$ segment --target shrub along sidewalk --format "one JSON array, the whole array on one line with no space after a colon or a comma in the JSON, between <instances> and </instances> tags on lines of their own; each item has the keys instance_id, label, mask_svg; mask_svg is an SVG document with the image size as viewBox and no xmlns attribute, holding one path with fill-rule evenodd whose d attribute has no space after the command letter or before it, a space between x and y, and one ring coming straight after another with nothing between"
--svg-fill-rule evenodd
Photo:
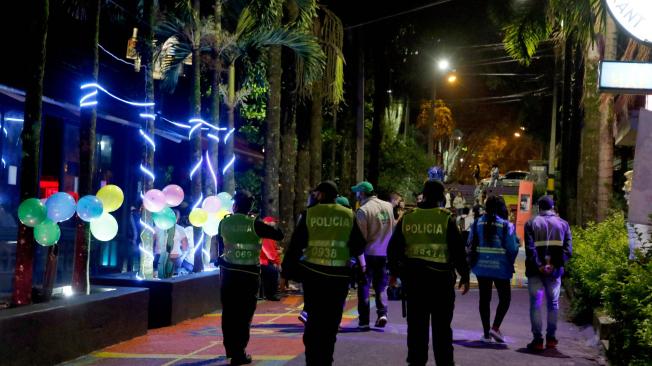
<instances>
[{"instance_id":1,"label":"shrub along sidewalk","mask_svg":"<svg viewBox=\"0 0 652 366\"><path fill-rule=\"evenodd\" d=\"M571 316L576 323L587 323L592 319L593 313L603 307L607 314L616 320L615 329L609 335L608 356L612 365L652 365L652 262L649 257L639 254L636 260L628 260L629 250L626 222L622 213L618 213L601 223L597 224L591 223L585 228L573 228L573 241L574 253L567 267L569 279L566 283L573 295L571 306Z\"/></svg>"}]
</instances>

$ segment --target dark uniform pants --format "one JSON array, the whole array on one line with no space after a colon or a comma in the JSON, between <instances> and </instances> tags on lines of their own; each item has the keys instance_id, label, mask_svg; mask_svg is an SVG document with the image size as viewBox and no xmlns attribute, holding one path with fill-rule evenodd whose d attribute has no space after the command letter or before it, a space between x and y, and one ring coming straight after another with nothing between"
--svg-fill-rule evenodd
<instances>
[{"instance_id":1,"label":"dark uniform pants","mask_svg":"<svg viewBox=\"0 0 652 366\"><path fill-rule=\"evenodd\" d=\"M222 322L223 344L228 358L241 357L245 355L246 348L250 337L250 328L253 316L256 308L259 285L259 274L250 273L238 270L231 270L222 266L221 296L222 308Z\"/></svg>"},{"instance_id":2,"label":"dark uniform pants","mask_svg":"<svg viewBox=\"0 0 652 366\"><path fill-rule=\"evenodd\" d=\"M348 292L350 277L336 277L311 273L306 276L303 282L305 309L309 309L308 317L304 332L303 340L305 347L306 364L310 366L317 365L332 365L336 337L342 317L343 310Z\"/></svg>"},{"instance_id":3,"label":"dark uniform pants","mask_svg":"<svg viewBox=\"0 0 652 366\"><path fill-rule=\"evenodd\" d=\"M426 365L428 358L429 330L432 326L433 348L436 364L440 366L454 365L451 322L453 317L455 295L454 288L456 277L453 271L437 271L423 267L417 268L407 268L402 280L405 287L407 297L408 351L407 361L409 365Z\"/></svg>"},{"instance_id":4,"label":"dark uniform pants","mask_svg":"<svg viewBox=\"0 0 652 366\"><path fill-rule=\"evenodd\" d=\"M270 264L261 266L262 289L265 298L269 300L269 299L273 299L279 296L278 286L279 288L279 274L277 269L274 265L270 263Z\"/></svg>"},{"instance_id":5,"label":"dark uniform pants","mask_svg":"<svg viewBox=\"0 0 652 366\"><path fill-rule=\"evenodd\" d=\"M366 280L358 286L358 303L359 325L368 325L370 322L370 288L372 284L375 292L375 300L376 310L378 318L387 315L387 292L388 278L386 270L387 260L385 256L366 256L366 270L365 274Z\"/></svg>"}]
</instances>

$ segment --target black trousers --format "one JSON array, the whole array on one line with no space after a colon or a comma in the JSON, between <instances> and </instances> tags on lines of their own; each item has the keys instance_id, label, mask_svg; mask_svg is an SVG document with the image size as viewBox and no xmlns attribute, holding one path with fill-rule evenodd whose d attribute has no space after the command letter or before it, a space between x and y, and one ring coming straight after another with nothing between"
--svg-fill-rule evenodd
<instances>
[{"instance_id":1,"label":"black trousers","mask_svg":"<svg viewBox=\"0 0 652 366\"><path fill-rule=\"evenodd\" d=\"M250 328L253 316L256 308L259 283L259 274L236 270L229 269L222 266L221 298L222 306L222 322L223 344L228 358L241 357L246 354L246 349L250 336ZM253 267L252 271L257 270L257 267Z\"/></svg>"},{"instance_id":2,"label":"black trousers","mask_svg":"<svg viewBox=\"0 0 652 366\"><path fill-rule=\"evenodd\" d=\"M372 284L375 292L375 300L377 315L379 317L387 315L387 302L388 304L387 293L388 277L386 268L387 264L387 260L385 256L365 256L366 262L366 271L365 275L366 279L365 283L360 283L358 289L358 303L359 325L368 325L370 321L370 288Z\"/></svg>"},{"instance_id":3,"label":"black trousers","mask_svg":"<svg viewBox=\"0 0 652 366\"><path fill-rule=\"evenodd\" d=\"M276 268L273 264L270 264L261 266L261 271L262 287L264 298L269 299L278 298L279 276L278 270Z\"/></svg>"},{"instance_id":4,"label":"black trousers","mask_svg":"<svg viewBox=\"0 0 652 366\"><path fill-rule=\"evenodd\" d=\"M348 292L350 277L337 277L315 274L311 273L305 276L303 284L305 305L304 310L309 310L308 317L304 332L303 340L305 348L306 364L310 366L319 365L332 365L336 337L342 317L343 310Z\"/></svg>"},{"instance_id":5,"label":"black trousers","mask_svg":"<svg viewBox=\"0 0 652 366\"><path fill-rule=\"evenodd\" d=\"M406 268L402 277L407 297L408 351L407 361L409 365L426 365L428 358L429 332L432 326L433 349L436 363L439 366L447 366L454 365L451 322L453 317L455 295L454 288L456 277L453 271L437 271L423 267Z\"/></svg>"},{"instance_id":6,"label":"black trousers","mask_svg":"<svg viewBox=\"0 0 652 366\"><path fill-rule=\"evenodd\" d=\"M499 301L496 312L493 324L493 328L499 328L509 308L511 300L511 289L510 280L504 280L485 277L477 277L479 288L479 310L482 322L485 337L489 337L490 323L490 304L492 296L492 284L495 284L498 294Z\"/></svg>"}]
</instances>

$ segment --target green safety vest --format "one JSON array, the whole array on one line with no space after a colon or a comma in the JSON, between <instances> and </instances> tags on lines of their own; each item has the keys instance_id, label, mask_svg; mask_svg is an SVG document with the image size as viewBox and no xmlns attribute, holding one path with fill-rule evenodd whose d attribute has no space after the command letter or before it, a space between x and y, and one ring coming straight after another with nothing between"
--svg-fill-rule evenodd
<instances>
[{"instance_id":1,"label":"green safety vest","mask_svg":"<svg viewBox=\"0 0 652 366\"><path fill-rule=\"evenodd\" d=\"M345 267L350 257L348 245L349 237L353 228L354 218L352 210L337 204L319 204L307 209L306 221L308 232L308 245L304 253L303 260L309 263L333 267Z\"/></svg>"},{"instance_id":2,"label":"green safety vest","mask_svg":"<svg viewBox=\"0 0 652 366\"><path fill-rule=\"evenodd\" d=\"M260 254L262 246L261 238L255 233L255 218L250 217L243 214L233 214L223 219L220 225L220 234L223 239L224 247L223 259L228 263L239 265L258 265L260 262Z\"/></svg>"},{"instance_id":3,"label":"green safety vest","mask_svg":"<svg viewBox=\"0 0 652 366\"><path fill-rule=\"evenodd\" d=\"M406 243L406 257L409 258L425 260L425 261L439 263L449 263L449 258L447 238L447 229L450 213L445 210L439 208L427 209L417 209L403 216L402 230Z\"/></svg>"}]
</instances>

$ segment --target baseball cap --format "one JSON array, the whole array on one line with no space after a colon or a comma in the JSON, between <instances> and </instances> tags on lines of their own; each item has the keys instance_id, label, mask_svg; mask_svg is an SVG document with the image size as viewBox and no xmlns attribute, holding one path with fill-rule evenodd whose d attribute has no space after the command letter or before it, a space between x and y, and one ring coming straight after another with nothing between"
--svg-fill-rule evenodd
<instances>
[{"instance_id":1,"label":"baseball cap","mask_svg":"<svg viewBox=\"0 0 652 366\"><path fill-rule=\"evenodd\" d=\"M366 181L362 181L350 189L354 192L359 192L370 193L374 191L374 188L372 184Z\"/></svg>"},{"instance_id":2,"label":"baseball cap","mask_svg":"<svg viewBox=\"0 0 652 366\"><path fill-rule=\"evenodd\" d=\"M349 198L347 198L343 196L338 196L336 199L336 203L342 206L346 207L350 207L350 203L348 199Z\"/></svg>"}]
</instances>

